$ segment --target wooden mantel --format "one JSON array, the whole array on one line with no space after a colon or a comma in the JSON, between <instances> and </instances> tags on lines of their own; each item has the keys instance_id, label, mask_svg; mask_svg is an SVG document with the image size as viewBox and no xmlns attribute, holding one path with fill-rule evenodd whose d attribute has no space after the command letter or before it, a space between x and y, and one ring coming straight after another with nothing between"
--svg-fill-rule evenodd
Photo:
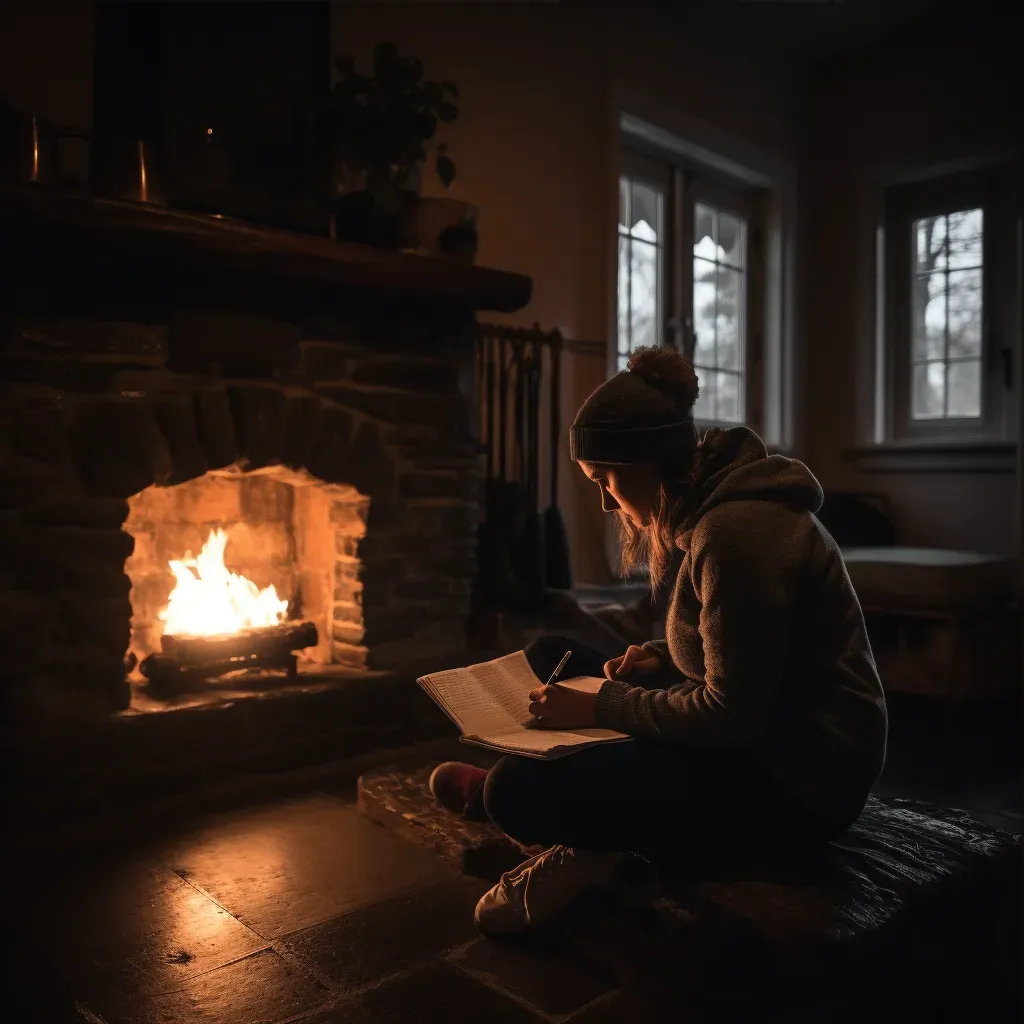
<instances>
[{"instance_id":1,"label":"wooden mantel","mask_svg":"<svg viewBox=\"0 0 1024 1024\"><path fill-rule=\"evenodd\" d=\"M64 242L79 255L90 251L130 253L133 260L226 271L350 292L356 290L407 299L452 302L479 311L513 312L530 301L532 286L530 277L446 259L416 255L251 225L234 219L187 213L149 204L105 200L27 185L0 187L0 246L6 266L26 259L46 260L45 247Z\"/></svg>"}]
</instances>

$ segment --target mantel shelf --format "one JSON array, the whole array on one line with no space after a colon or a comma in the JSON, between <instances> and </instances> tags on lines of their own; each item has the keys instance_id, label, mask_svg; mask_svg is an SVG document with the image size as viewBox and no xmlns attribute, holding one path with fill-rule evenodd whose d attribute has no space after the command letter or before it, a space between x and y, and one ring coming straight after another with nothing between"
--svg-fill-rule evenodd
<instances>
[{"instance_id":1,"label":"mantel shelf","mask_svg":"<svg viewBox=\"0 0 1024 1024\"><path fill-rule=\"evenodd\" d=\"M155 205L100 199L28 185L0 187L0 231L8 260L19 260L25 253L12 251L13 245L23 246L25 238L51 241L64 235L70 241L129 251L141 261L150 255L198 267L209 267L347 290L369 290L394 297L450 302L481 311L512 312L525 306L531 298L532 282L529 277L443 258L416 255L256 226L232 219L177 211Z\"/></svg>"}]
</instances>

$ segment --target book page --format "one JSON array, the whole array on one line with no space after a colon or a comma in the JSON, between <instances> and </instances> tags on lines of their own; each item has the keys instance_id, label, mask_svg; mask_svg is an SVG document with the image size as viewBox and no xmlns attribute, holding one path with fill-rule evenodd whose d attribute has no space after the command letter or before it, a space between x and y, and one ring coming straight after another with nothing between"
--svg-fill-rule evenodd
<instances>
[{"instance_id":1,"label":"book page","mask_svg":"<svg viewBox=\"0 0 1024 1024\"><path fill-rule=\"evenodd\" d=\"M558 685L566 688L588 693L596 694L607 679L602 677L579 676L558 681Z\"/></svg>"},{"instance_id":2,"label":"book page","mask_svg":"<svg viewBox=\"0 0 1024 1024\"><path fill-rule=\"evenodd\" d=\"M433 673L422 678L421 682L445 707L465 734L494 733L520 728L528 718L529 693L540 684L523 652L519 651L495 660L463 668Z\"/></svg>"},{"instance_id":3,"label":"book page","mask_svg":"<svg viewBox=\"0 0 1024 1024\"><path fill-rule=\"evenodd\" d=\"M627 738L625 734L612 730L597 728L589 728L576 730L534 729L519 728L496 734L482 735L475 737L488 744L505 749L544 753L558 747L568 747L590 745L600 741L620 740Z\"/></svg>"}]
</instances>

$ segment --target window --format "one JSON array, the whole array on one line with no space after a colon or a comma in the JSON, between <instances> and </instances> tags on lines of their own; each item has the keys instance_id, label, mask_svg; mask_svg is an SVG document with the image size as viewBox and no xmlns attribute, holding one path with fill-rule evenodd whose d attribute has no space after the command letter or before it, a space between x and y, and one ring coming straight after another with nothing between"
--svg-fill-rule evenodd
<instances>
[{"instance_id":1,"label":"window","mask_svg":"<svg viewBox=\"0 0 1024 1024\"><path fill-rule=\"evenodd\" d=\"M618 336L617 369L625 369L630 353L640 346L663 344L664 223L665 188L654 180L623 176L620 180L618 231Z\"/></svg>"},{"instance_id":2,"label":"window","mask_svg":"<svg viewBox=\"0 0 1024 1024\"><path fill-rule=\"evenodd\" d=\"M694 211L693 278L693 363L702 384L694 415L699 419L714 422L739 423L744 421L745 345L745 306L746 222L738 217L705 203L697 202Z\"/></svg>"},{"instance_id":3,"label":"window","mask_svg":"<svg viewBox=\"0 0 1024 1024\"><path fill-rule=\"evenodd\" d=\"M752 222L757 205L748 194L711 185L684 168L627 154L619 184L617 325L616 369L624 369L631 352L638 346L668 344L687 354L693 361L700 383L700 393L694 415L700 423L757 423L757 410L750 407L752 359L747 330L756 289L750 287Z\"/></svg>"},{"instance_id":4,"label":"window","mask_svg":"<svg viewBox=\"0 0 1024 1024\"><path fill-rule=\"evenodd\" d=\"M1001 440L1007 436L1012 352L1006 340L1007 272L1012 280L1012 240L999 237L998 190L990 179L972 177L899 186L888 191L885 210L884 282L887 308L882 371L890 375L881 397L888 403L888 435L880 440L951 439Z\"/></svg>"}]
</instances>

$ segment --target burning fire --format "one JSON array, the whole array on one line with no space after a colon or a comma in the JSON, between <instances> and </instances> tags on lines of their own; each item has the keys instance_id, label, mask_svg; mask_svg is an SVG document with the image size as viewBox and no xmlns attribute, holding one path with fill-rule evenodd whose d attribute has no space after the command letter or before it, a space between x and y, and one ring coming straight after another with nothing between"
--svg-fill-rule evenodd
<instances>
[{"instance_id":1,"label":"burning fire","mask_svg":"<svg viewBox=\"0 0 1024 1024\"><path fill-rule=\"evenodd\" d=\"M158 616L164 623L164 633L169 635L214 636L234 633L246 628L274 626L285 618L289 602L279 599L273 584L261 590L251 581L228 570L223 562L227 537L223 529L214 529L198 556L168 562L177 582L169 597L168 605Z\"/></svg>"}]
</instances>

